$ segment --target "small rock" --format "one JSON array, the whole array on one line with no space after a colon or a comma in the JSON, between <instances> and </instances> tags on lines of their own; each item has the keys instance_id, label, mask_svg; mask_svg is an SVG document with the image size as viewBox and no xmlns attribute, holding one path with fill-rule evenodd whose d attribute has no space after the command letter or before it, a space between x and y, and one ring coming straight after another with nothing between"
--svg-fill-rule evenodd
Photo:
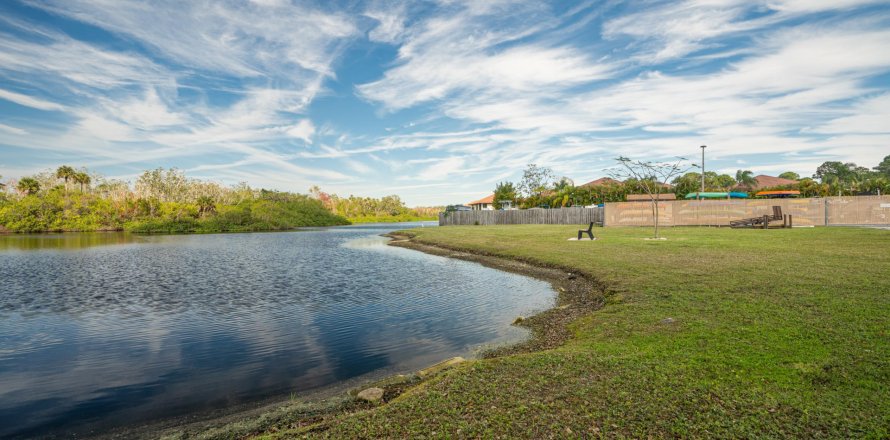
<instances>
[{"instance_id":1,"label":"small rock","mask_svg":"<svg viewBox=\"0 0 890 440\"><path fill-rule=\"evenodd\" d=\"M516 325L523 322L526 319L522 316L518 316L513 322L513 323L511 324Z\"/></svg>"},{"instance_id":2,"label":"small rock","mask_svg":"<svg viewBox=\"0 0 890 440\"><path fill-rule=\"evenodd\" d=\"M576 278L577 277L576 274L572 273L568 273L568 279L570 279L571 280Z\"/></svg>"},{"instance_id":3,"label":"small rock","mask_svg":"<svg viewBox=\"0 0 890 440\"><path fill-rule=\"evenodd\" d=\"M383 398L384 392L383 388L373 387L364 390L358 393L357 398L362 399L372 403L380 401Z\"/></svg>"},{"instance_id":4,"label":"small rock","mask_svg":"<svg viewBox=\"0 0 890 440\"><path fill-rule=\"evenodd\" d=\"M660 322L663 324L670 324L675 322L675 319L669 317L664 319Z\"/></svg>"}]
</instances>

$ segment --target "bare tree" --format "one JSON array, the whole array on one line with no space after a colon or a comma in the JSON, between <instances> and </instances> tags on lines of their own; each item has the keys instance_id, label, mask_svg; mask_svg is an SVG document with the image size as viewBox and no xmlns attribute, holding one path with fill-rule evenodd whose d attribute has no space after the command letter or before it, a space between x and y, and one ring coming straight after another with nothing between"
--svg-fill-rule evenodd
<instances>
[{"instance_id":1,"label":"bare tree","mask_svg":"<svg viewBox=\"0 0 890 440\"><path fill-rule=\"evenodd\" d=\"M553 171L549 167L535 165L537 164L529 163L523 173L523 176L518 188L528 197L536 196L540 197L541 193L550 187L555 179Z\"/></svg>"},{"instance_id":2,"label":"bare tree","mask_svg":"<svg viewBox=\"0 0 890 440\"><path fill-rule=\"evenodd\" d=\"M638 185L650 198L655 227L654 238L659 238L659 206L658 201L663 190L669 187L669 182L675 177L684 173L694 166L685 164L686 158L680 158L675 162L658 162L633 160L623 156L616 158L619 168L614 170L609 174L614 178L623 181L631 179L637 181Z\"/></svg>"}]
</instances>

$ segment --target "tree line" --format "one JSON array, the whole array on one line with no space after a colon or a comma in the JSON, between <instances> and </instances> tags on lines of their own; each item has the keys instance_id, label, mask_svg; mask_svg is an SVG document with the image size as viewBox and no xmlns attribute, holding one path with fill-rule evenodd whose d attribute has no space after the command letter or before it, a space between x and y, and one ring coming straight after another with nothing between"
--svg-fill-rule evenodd
<instances>
[{"instance_id":1,"label":"tree line","mask_svg":"<svg viewBox=\"0 0 890 440\"><path fill-rule=\"evenodd\" d=\"M654 181L652 177L641 176L637 178L633 176L605 181L601 184L592 186L578 186L568 177L557 177L551 168L529 163L518 182L499 182L494 189L494 208L499 209L508 205L519 208L586 206L603 203L625 201L628 194L645 194ZM890 156L886 156L878 165L872 168L863 167L851 162L828 161L819 166L811 177L803 177L791 171L781 173L778 177L799 181L795 184L763 188L757 190L799 190L802 197L817 197L890 194ZM705 192L724 192L735 191L751 193L756 183L753 172L749 170L737 170L735 176L708 171L704 173ZM679 198L701 190L701 172L687 172L673 178L664 192L672 192Z\"/></svg>"},{"instance_id":2,"label":"tree line","mask_svg":"<svg viewBox=\"0 0 890 440\"><path fill-rule=\"evenodd\" d=\"M441 207L408 208L397 195L376 198L352 196L344 197L323 192L317 186L311 187L308 195L252 188L244 182L231 186L187 177L183 171L173 168L148 170L139 175L134 184L116 179L109 179L85 169L63 165L54 170L45 171L0 185L0 229L17 232L127 230L138 232L202 232L275 230L306 226L322 226L346 224L353 222L391 222L435 219Z\"/></svg>"},{"instance_id":3,"label":"tree line","mask_svg":"<svg viewBox=\"0 0 890 440\"><path fill-rule=\"evenodd\" d=\"M245 183L229 186L188 178L182 171L175 169L158 169L146 171L139 176L133 186L124 181L104 178L83 168L77 169L64 165L53 171L45 171L2 186L0 193L0 230L20 232L128 230L136 232L203 232L281 230L304 226L324 226L348 224L348 220L327 210L320 201L307 195L252 188Z\"/></svg>"},{"instance_id":4,"label":"tree line","mask_svg":"<svg viewBox=\"0 0 890 440\"><path fill-rule=\"evenodd\" d=\"M345 217L356 223L379 222L390 222L432 220L437 219L437 215L443 208L439 206L408 208L398 195L390 195L379 198L363 197L351 195L344 197L324 192L317 186L313 186L310 190L310 195L321 202L325 207L335 214Z\"/></svg>"}]
</instances>

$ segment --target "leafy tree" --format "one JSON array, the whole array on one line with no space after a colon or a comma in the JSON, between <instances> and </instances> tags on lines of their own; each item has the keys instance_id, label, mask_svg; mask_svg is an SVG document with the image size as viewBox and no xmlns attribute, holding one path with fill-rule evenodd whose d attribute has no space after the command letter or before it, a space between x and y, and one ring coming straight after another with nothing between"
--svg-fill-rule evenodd
<instances>
[{"instance_id":1,"label":"leafy tree","mask_svg":"<svg viewBox=\"0 0 890 440\"><path fill-rule=\"evenodd\" d=\"M534 196L540 198L541 194L550 187L554 180L554 174L551 168L536 165L532 163L527 165L519 185L519 189L526 197L530 197Z\"/></svg>"},{"instance_id":2,"label":"leafy tree","mask_svg":"<svg viewBox=\"0 0 890 440\"><path fill-rule=\"evenodd\" d=\"M659 204L660 194L669 187L668 183L677 176L687 171L691 166L685 165L686 159L680 158L674 163L665 162L635 161L623 156L616 158L620 168L613 171L612 176L618 180L623 180L627 186L629 181L633 180L635 184L649 196L651 204L654 222L654 237L659 239Z\"/></svg>"},{"instance_id":3,"label":"leafy tree","mask_svg":"<svg viewBox=\"0 0 890 440\"><path fill-rule=\"evenodd\" d=\"M79 184L81 192L85 191L84 190L84 185L90 185L92 178L85 172L75 172L72 178L73 182Z\"/></svg>"},{"instance_id":4,"label":"leafy tree","mask_svg":"<svg viewBox=\"0 0 890 440\"><path fill-rule=\"evenodd\" d=\"M731 176L727 174L722 174L718 175L715 173L709 172L705 173L706 188L717 189L724 191L728 191L737 184L737 181Z\"/></svg>"},{"instance_id":5,"label":"leafy tree","mask_svg":"<svg viewBox=\"0 0 890 440\"><path fill-rule=\"evenodd\" d=\"M782 173L778 176L780 178L792 180L801 180L800 175L797 173L791 171L787 171Z\"/></svg>"},{"instance_id":6,"label":"leafy tree","mask_svg":"<svg viewBox=\"0 0 890 440\"><path fill-rule=\"evenodd\" d=\"M64 180L66 192L68 188L68 184L69 180L74 178L77 172L72 167L65 165L59 167L56 171L55 176Z\"/></svg>"},{"instance_id":7,"label":"leafy tree","mask_svg":"<svg viewBox=\"0 0 890 440\"><path fill-rule=\"evenodd\" d=\"M564 176L563 175L554 185L554 189L557 190L562 190L568 188L573 188L574 186L574 181L568 177Z\"/></svg>"},{"instance_id":8,"label":"leafy tree","mask_svg":"<svg viewBox=\"0 0 890 440\"><path fill-rule=\"evenodd\" d=\"M757 183L752 171L748 170L737 170L735 179L739 185L749 190L754 187Z\"/></svg>"},{"instance_id":9,"label":"leafy tree","mask_svg":"<svg viewBox=\"0 0 890 440\"><path fill-rule=\"evenodd\" d=\"M40 189L40 185L38 181L29 177L25 177L20 179L16 187L21 193L28 195L32 195L38 193Z\"/></svg>"},{"instance_id":10,"label":"leafy tree","mask_svg":"<svg viewBox=\"0 0 890 440\"><path fill-rule=\"evenodd\" d=\"M696 172L690 172L678 177L671 182L674 186L674 192L678 198L685 197L687 194L701 191L701 174ZM708 171L705 174L705 191L728 191L738 182L729 175Z\"/></svg>"},{"instance_id":11,"label":"leafy tree","mask_svg":"<svg viewBox=\"0 0 890 440\"><path fill-rule=\"evenodd\" d=\"M674 192L678 198L682 198L686 195L700 190L701 182L701 174L696 172L689 172L677 177L671 182L674 186Z\"/></svg>"},{"instance_id":12,"label":"leafy tree","mask_svg":"<svg viewBox=\"0 0 890 440\"><path fill-rule=\"evenodd\" d=\"M877 172L886 176L890 179L890 155L883 157L883 161L873 168Z\"/></svg>"},{"instance_id":13,"label":"leafy tree","mask_svg":"<svg viewBox=\"0 0 890 440\"><path fill-rule=\"evenodd\" d=\"M189 181L181 170L171 168L165 171L162 167L157 169L146 171L137 179L136 186L136 192L139 197L153 197L157 198L162 202L184 202L189 200Z\"/></svg>"},{"instance_id":14,"label":"leafy tree","mask_svg":"<svg viewBox=\"0 0 890 440\"><path fill-rule=\"evenodd\" d=\"M216 208L215 203L212 197L204 195L197 199L198 211L200 216L205 216L216 212Z\"/></svg>"},{"instance_id":15,"label":"leafy tree","mask_svg":"<svg viewBox=\"0 0 890 440\"><path fill-rule=\"evenodd\" d=\"M816 172L813 176L813 178L818 179L823 183L846 182L854 175L853 170L857 166L853 163L844 163L837 161L826 161L817 168Z\"/></svg>"},{"instance_id":16,"label":"leafy tree","mask_svg":"<svg viewBox=\"0 0 890 440\"><path fill-rule=\"evenodd\" d=\"M504 202L510 202L511 206L515 207L518 196L517 190L512 182L502 182L497 184L494 193L493 207L496 209L502 209Z\"/></svg>"}]
</instances>

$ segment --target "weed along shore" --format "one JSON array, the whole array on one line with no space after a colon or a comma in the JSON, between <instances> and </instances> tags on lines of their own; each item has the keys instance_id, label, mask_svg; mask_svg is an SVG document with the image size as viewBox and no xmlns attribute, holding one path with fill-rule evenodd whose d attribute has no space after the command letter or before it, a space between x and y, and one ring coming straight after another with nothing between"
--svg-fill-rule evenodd
<instances>
[{"instance_id":1,"label":"weed along shore","mask_svg":"<svg viewBox=\"0 0 890 440\"><path fill-rule=\"evenodd\" d=\"M265 439L305 437L320 438L585 438L695 437L700 438L887 438L890 409L890 338L886 338L890 322L890 235L887 231L849 228L817 228L774 230L738 230L707 228L668 228L663 241L645 240L652 231L635 228L597 229L598 241L568 242L576 226L477 226L430 228L399 235L392 245L474 261L551 280L561 293L558 307L523 321L539 336L531 343L510 348L486 358L460 364L410 388L384 405L332 415L312 427L279 427L256 436ZM541 324L549 316L555 324Z\"/></svg>"}]
</instances>

